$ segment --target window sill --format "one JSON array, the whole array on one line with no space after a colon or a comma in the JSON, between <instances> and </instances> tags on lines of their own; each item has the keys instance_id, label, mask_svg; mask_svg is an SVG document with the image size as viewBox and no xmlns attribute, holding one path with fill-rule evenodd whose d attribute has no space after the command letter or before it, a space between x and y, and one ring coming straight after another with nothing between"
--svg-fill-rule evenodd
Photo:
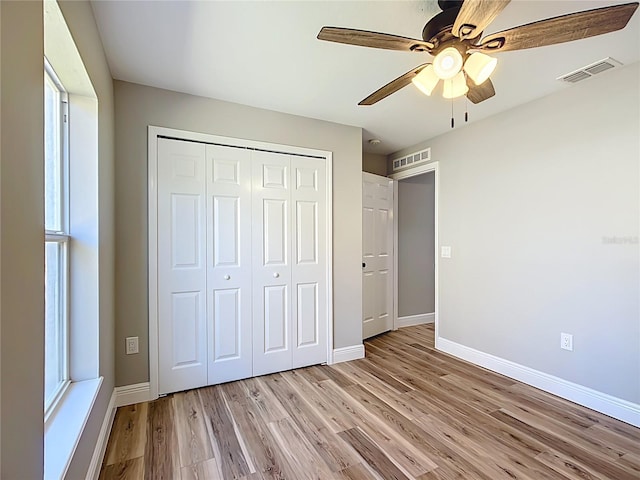
<instances>
[{"instance_id":1,"label":"window sill","mask_svg":"<svg viewBox=\"0 0 640 480\"><path fill-rule=\"evenodd\" d=\"M44 480L58 480L64 477L83 430L96 399L103 377L95 379L71 383L54 411L47 420L45 424L44 447Z\"/></svg>"}]
</instances>

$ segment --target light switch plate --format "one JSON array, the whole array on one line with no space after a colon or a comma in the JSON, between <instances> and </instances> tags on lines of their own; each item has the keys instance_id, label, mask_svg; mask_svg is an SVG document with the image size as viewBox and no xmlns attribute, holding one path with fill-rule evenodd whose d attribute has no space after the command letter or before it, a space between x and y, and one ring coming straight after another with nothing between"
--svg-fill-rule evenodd
<instances>
[{"instance_id":1,"label":"light switch plate","mask_svg":"<svg viewBox=\"0 0 640 480\"><path fill-rule=\"evenodd\" d=\"M451 258L451 247L449 246L441 246L441 257L444 258Z\"/></svg>"}]
</instances>

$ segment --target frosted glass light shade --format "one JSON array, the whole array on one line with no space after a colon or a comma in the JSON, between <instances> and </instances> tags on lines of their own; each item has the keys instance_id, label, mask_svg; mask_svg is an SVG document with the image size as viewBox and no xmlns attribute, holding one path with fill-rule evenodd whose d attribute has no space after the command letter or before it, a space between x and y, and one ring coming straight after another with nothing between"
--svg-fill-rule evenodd
<instances>
[{"instance_id":1,"label":"frosted glass light shade","mask_svg":"<svg viewBox=\"0 0 640 480\"><path fill-rule=\"evenodd\" d=\"M464 65L464 70L467 74L474 82L478 86L488 79L495 69L497 64L497 59L481 53L479 52L475 52L467 59Z\"/></svg>"},{"instance_id":2,"label":"frosted glass light shade","mask_svg":"<svg viewBox=\"0 0 640 480\"><path fill-rule=\"evenodd\" d=\"M465 95L469 89L467 85L465 76L463 72L459 72L456 76L450 79L444 81L443 97L448 99L455 98Z\"/></svg>"},{"instance_id":3,"label":"frosted glass light shade","mask_svg":"<svg viewBox=\"0 0 640 480\"><path fill-rule=\"evenodd\" d=\"M459 51L453 47L447 47L437 54L433 63L433 67L436 75L442 80L453 78L461 71L463 64L463 58Z\"/></svg>"},{"instance_id":4,"label":"frosted glass light shade","mask_svg":"<svg viewBox=\"0 0 640 480\"><path fill-rule=\"evenodd\" d=\"M432 65L430 64L420 71L417 75L413 77L412 82L417 88L425 94L429 96L433 91L440 79L439 79L435 73Z\"/></svg>"}]
</instances>

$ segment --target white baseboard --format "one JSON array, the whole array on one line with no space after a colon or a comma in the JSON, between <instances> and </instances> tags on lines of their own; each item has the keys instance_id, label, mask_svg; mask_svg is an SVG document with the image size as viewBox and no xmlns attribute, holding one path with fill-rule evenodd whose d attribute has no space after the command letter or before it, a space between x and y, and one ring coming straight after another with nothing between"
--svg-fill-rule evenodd
<instances>
[{"instance_id":1,"label":"white baseboard","mask_svg":"<svg viewBox=\"0 0 640 480\"><path fill-rule=\"evenodd\" d=\"M98 480L100 472L106 450L108 441L117 408L123 406L134 404L150 400L150 393L149 382L141 383L114 388L101 428L92 457L90 465L86 476L86 480Z\"/></svg>"},{"instance_id":2,"label":"white baseboard","mask_svg":"<svg viewBox=\"0 0 640 480\"><path fill-rule=\"evenodd\" d=\"M589 388L533 369L474 349L440 337L436 341L436 348L444 352L499 373L565 399L599 412L635 426L640 427L640 405Z\"/></svg>"},{"instance_id":3,"label":"white baseboard","mask_svg":"<svg viewBox=\"0 0 640 480\"><path fill-rule=\"evenodd\" d=\"M98 480L100 472L107 446L108 441L116 411L116 394L115 389L111 396L99 434L86 477L86 480Z\"/></svg>"},{"instance_id":4,"label":"white baseboard","mask_svg":"<svg viewBox=\"0 0 640 480\"><path fill-rule=\"evenodd\" d=\"M114 390L116 398L115 402L115 406L118 407L144 402L152 400L150 390L150 385L148 381L141 383L117 387Z\"/></svg>"},{"instance_id":5,"label":"white baseboard","mask_svg":"<svg viewBox=\"0 0 640 480\"><path fill-rule=\"evenodd\" d=\"M337 348L333 350L333 364L354 360L364 358L365 356L365 351L363 343L358 345L349 346L347 347Z\"/></svg>"},{"instance_id":6,"label":"white baseboard","mask_svg":"<svg viewBox=\"0 0 640 480\"><path fill-rule=\"evenodd\" d=\"M421 314L413 315L398 317L396 324L396 328L399 328L424 324L431 323L435 322L435 313L427 313L425 314Z\"/></svg>"}]
</instances>

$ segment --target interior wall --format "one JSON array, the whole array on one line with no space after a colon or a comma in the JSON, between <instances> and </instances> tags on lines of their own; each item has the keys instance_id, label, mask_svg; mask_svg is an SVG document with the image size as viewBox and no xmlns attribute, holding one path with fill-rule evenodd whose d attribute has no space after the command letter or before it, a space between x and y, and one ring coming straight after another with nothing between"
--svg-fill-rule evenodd
<instances>
[{"instance_id":1,"label":"interior wall","mask_svg":"<svg viewBox=\"0 0 640 480\"><path fill-rule=\"evenodd\" d=\"M387 158L385 155L363 152L362 157L362 171L379 175L383 176L387 176Z\"/></svg>"},{"instance_id":2,"label":"interior wall","mask_svg":"<svg viewBox=\"0 0 640 480\"><path fill-rule=\"evenodd\" d=\"M1 300L2 296L2 288L1 284L2 276L2 255L1 240L2 236L1 207L0 209L0 351L1 353L2 337L2 304ZM0 476L2 472L2 431L1 427L2 411L2 383L0 379ZM2 161L2 130L1 126L2 120L2 116L0 113L0 200L2 197L1 179ZM0 101L2 98L2 75L1 46L0 49ZM0 42L2 37L2 9L0 6ZM2 370L2 356L0 352L0 373Z\"/></svg>"},{"instance_id":3,"label":"interior wall","mask_svg":"<svg viewBox=\"0 0 640 480\"><path fill-rule=\"evenodd\" d=\"M439 244L452 246L452 258L439 261L439 332L443 338L640 405L640 250L638 241L640 217L640 147L637 134L640 130L640 64L636 63L567 87L562 91L422 143L391 156L395 159L407 152L431 146L433 159L439 161ZM560 332L573 333L574 351L560 349Z\"/></svg>"},{"instance_id":4,"label":"interior wall","mask_svg":"<svg viewBox=\"0 0 640 480\"><path fill-rule=\"evenodd\" d=\"M0 365L1 401L0 422L2 426L0 479L38 479L43 477L43 416L44 340L44 241L43 230L44 215L43 192L43 121L43 11L41 2L1 1L0 54L2 136L0 140L1 163L0 212L2 227L0 243L1 326Z\"/></svg>"},{"instance_id":5,"label":"interior wall","mask_svg":"<svg viewBox=\"0 0 640 480\"><path fill-rule=\"evenodd\" d=\"M98 263L99 364L98 368L103 380L100 390L68 470L67 478L85 478L97 440L112 394L115 382L114 332L115 328L115 297L114 274L115 269L114 198L114 108L113 82L89 1L68 0L58 2L90 78L98 99L98 239L99 246Z\"/></svg>"},{"instance_id":6,"label":"interior wall","mask_svg":"<svg viewBox=\"0 0 640 480\"><path fill-rule=\"evenodd\" d=\"M116 301L116 385L134 384L149 381L148 348L148 313L147 160L147 126L152 125L238 138L333 151L333 256L334 348L361 344L361 302L352 299L362 297L361 276L361 168L362 162L361 129L337 124L119 81L115 81L116 143ZM139 336L140 355L124 355L124 343L127 336Z\"/></svg>"},{"instance_id":7,"label":"interior wall","mask_svg":"<svg viewBox=\"0 0 640 480\"><path fill-rule=\"evenodd\" d=\"M400 180L398 184L398 317L433 313L435 310L435 293L434 244L435 240L434 223L434 211L435 175L432 171L421 175Z\"/></svg>"}]
</instances>

